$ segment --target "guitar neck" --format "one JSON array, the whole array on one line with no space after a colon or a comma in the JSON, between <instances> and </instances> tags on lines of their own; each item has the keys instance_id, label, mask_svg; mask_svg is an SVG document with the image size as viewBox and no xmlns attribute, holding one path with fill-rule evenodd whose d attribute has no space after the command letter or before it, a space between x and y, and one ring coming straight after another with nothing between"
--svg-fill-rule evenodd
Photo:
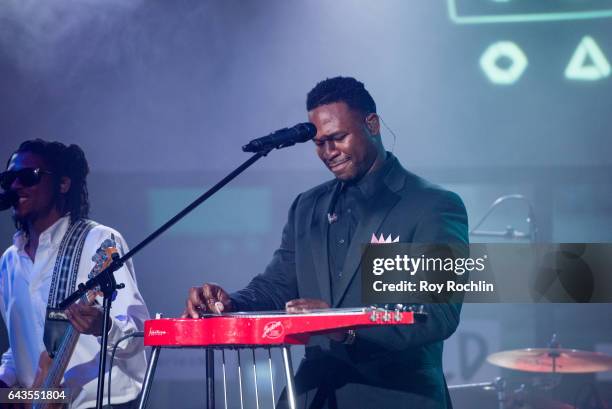
<instances>
[{"instance_id":1,"label":"guitar neck","mask_svg":"<svg viewBox=\"0 0 612 409\"><path fill-rule=\"evenodd\" d=\"M47 372L44 376L42 383L39 387L46 388L58 388L60 385L69 362L79 339L80 334L73 326L69 324L63 335L60 345ZM95 263L94 267L89 274L89 278L93 277L109 266L113 259L113 255L118 253L114 236L111 233L111 238L105 240L96 251L92 259ZM37 402L32 405L32 409L55 408L55 404L50 404ZM95 292L89 292L81 297L77 302L82 303L88 303L90 295L95 297ZM38 383L37 379L34 384Z\"/></svg>"},{"instance_id":2,"label":"guitar neck","mask_svg":"<svg viewBox=\"0 0 612 409\"><path fill-rule=\"evenodd\" d=\"M53 364L51 366L43 384L43 388L58 388L61 383L63 376L78 341L80 333L77 331L70 325L65 332L63 339L53 360Z\"/></svg>"},{"instance_id":3,"label":"guitar neck","mask_svg":"<svg viewBox=\"0 0 612 409\"><path fill-rule=\"evenodd\" d=\"M56 352L51 365L45 377L41 386L43 388L58 388L61 382L69 362L79 339L80 333L70 324L69 324L62 337L59 348ZM82 303L88 301L87 295L84 295L78 302ZM44 404L43 406L34 406L34 408L44 408Z\"/></svg>"},{"instance_id":4,"label":"guitar neck","mask_svg":"<svg viewBox=\"0 0 612 409\"><path fill-rule=\"evenodd\" d=\"M40 388L46 389L53 388L59 388L64 374L71 357L81 334L70 325L65 332L59 347ZM39 401L35 401L31 408L34 409L46 409L57 408L57 404Z\"/></svg>"}]
</instances>

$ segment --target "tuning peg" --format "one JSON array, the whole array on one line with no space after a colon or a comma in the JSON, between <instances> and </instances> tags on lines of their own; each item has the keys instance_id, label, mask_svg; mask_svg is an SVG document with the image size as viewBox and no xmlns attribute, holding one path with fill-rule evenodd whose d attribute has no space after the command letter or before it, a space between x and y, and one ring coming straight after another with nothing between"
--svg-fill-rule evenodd
<instances>
[{"instance_id":1,"label":"tuning peg","mask_svg":"<svg viewBox=\"0 0 612 409\"><path fill-rule=\"evenodd\" d=\"M425 322L427 319L428 315L425 309L424 305L420 305L417 310L417 311L414 312L414 316L415 320L421 323Z\"/></svg>"},{"instance_id":2,"label":"tuning peg","mask_svg":"<svg viewBox=\"0 0 612 409\"><path fill-rule=\"evenodd\" d=\"M371 313L370 315L370 319L372 322L376 322L377 318L377 307L375 306L370 306Z\"/></svg>"},{"instance_id":3,"label":"tuning peg","mask_svg":"<svg viewBox=\"0 0 612 409\"><path fill-rule=\"evenodd\" d=\"M404 305L402 304L395 304L395 310L394 317L397 322L401 321L401 318L402 312L404 309Z\"/></svg>"}]
</instances>

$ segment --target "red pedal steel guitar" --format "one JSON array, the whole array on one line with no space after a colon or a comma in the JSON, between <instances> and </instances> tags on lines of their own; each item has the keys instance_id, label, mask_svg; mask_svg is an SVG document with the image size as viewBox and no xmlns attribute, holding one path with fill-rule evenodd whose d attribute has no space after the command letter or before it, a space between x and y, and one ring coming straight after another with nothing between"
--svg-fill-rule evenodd
<instances>
[{"instance_id":1,"label":"red pedal steel guitar","mask_svg":"<svg viewBox=\"0 0 612 409\"><path fill-rule=\"evenodd\" d=\"M405 311L400 305L396 310L392 311L375 307L315 310L306 313L292 314L276 311L268 312L234 313L215 315L206 315L199 319L156 318L145 322L144 345L153 347L151 357L146 373L139 408L146 408L157 363L161 348L206 348L206 360L207 408L211 409L215 407L214 374L214 349L220 349L222 354L223 394L224 407L228 409L228 390L226 384L225 349L236 349L238 353L238 378L240 394L240 407L243 407L243 395L240 358L240 349L252 349L255 392L256 403L259 408L255 348L266 348L268 352L268 365L270 377L271 401L275 400L271 349L276 348L281 350L290 409L296 408L294 379L289 345L306 344L311 336L324 334L343 330L392 325L408 325L425 320L427 316L422 312Z\"/></svg>"},{"instance_id":2,"label":"red pedal steel guitar","mask_svg":"<svg viewBox=\"0 0 612 409\"><path fill-rule=\"evenodd\" d=\"M59 388L67 366L71 358L80 335L71 325L66 329L54 358L50 358L46 351L42 351L39 361L36 377L32 386L33 389L42 389ZM97 251L92 259L95 264L89 276L94 276L106 268L112 261L112 255L118 252L114 245L112 240L105 240ZM59 403L51 403L40 401L34 401L31 406L32 409L53 409L65 407L65 404ZM95 297L94 293L90 292L81 298L78 302L89 302Z\"/></svg>"},{"instance_id":3,"label":"red pedal steel guitar","mask_svg":"<svg viewBox=\"0 0 612 409\"><path fill-rule=\"evenodd\" d=\"M344 329L356 329L382 325L407 325L415 323L415 313L410 311L392 311L376 308L354 308L350 309L336 309L314 310L308 313L298 314L291 314L275 311L271 312L233 313L218 315L208 315L198 319L187 319L163 318L145 321L144 345L149 346L178 347L217 346L222 347L252 345L267 346L289 344L306 344L310 336L332 332Z\"/></svg>"}]
</instances>

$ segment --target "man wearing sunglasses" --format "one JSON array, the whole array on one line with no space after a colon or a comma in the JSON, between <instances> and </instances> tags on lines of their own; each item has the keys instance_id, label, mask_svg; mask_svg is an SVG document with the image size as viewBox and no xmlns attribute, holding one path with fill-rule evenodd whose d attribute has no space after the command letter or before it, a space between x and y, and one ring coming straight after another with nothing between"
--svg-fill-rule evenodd
<instances>
[{"instance_id":1,"label":"man wearing sunglasses","mask_svg":"<svg viewBox=\"0 0 612 409\"><path fill-rule=\"evenodd\" d=\"M8 197L13 197L13 219L17 229L12 246L5 251L0 262L0 309L8 331L10 347L2 356L0 371L0 387L31 387L44 379L45 372L53 363L67 355L60 347L66 330L70 324L80 335L73 353L68 352L69 361L61 383L72 391L70 408L94 408L96 399L99 341L102 332L103 315L95 293L64 311L57 309L59 302L74 290L75 284L86 281L91 273L97 271L107 255L101 248L116 248L121 255L127 251L127 244L117 231L87 219L89 206L86 178L89 171L85 156L80 147L37 139L24 142L8 160L7 169L0 174L0 185ZM137 287L132 263L128 262L114 274L118 282L126 286L116 294L111 313L112 321L108 330L110 347L129 334L142 329L149 314ZM132 338L119 344L115 358L120 361L112 367L112 408L132 408L141 389L146 362L145 353L141 342Z\"/></svg>"}]
</instances>

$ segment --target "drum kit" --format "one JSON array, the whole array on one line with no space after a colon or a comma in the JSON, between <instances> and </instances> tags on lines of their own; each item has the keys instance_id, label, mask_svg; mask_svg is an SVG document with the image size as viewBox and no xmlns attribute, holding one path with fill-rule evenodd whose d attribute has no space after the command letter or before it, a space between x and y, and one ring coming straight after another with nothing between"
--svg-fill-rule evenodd
<instances>
[{"instance_id":1,"label":"drum kit","mask_svg":"<svg viewBox=\"0 0 612 409\"><path fill-rule=\"evenodd\" d=\"M554 334L548 348L532 348L504 351L491 354L487 358L488 362L499 367L528 373L537 374L529 384L521 384L517 389L509 390L507 382L504 378L498 377L492 382L488 382L449 386L449 389L454 390L479 388L496 392L497 409L579 409L588 408L607 409L608 405L599 397L595 387L591 387L591 394L586 401L582 400L582 406L575 406L552 399L552 391L560 384L562 374L591 374L599 372L612 371L612 356L603 353L561 348Z\"/></svg>"}]
</instances>

